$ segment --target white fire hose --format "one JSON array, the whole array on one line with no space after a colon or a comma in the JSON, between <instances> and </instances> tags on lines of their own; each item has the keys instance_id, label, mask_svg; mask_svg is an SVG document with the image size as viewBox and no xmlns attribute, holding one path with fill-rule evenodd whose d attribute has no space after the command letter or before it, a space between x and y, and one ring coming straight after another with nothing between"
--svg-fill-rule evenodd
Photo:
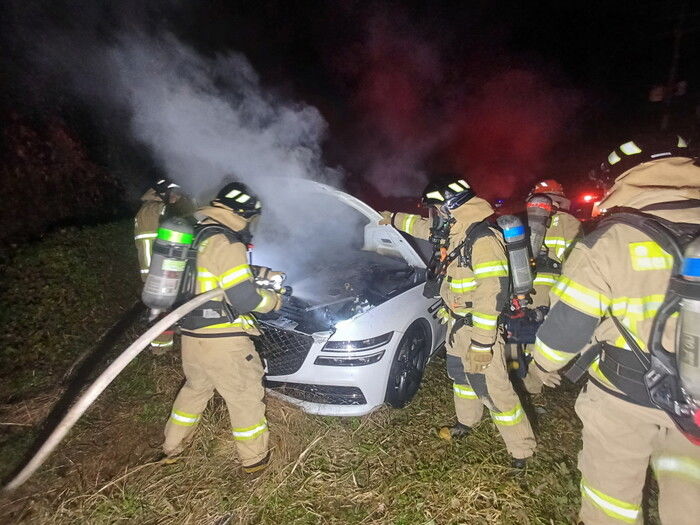
<instances>
[{"instance_id":1,"label":"white fire hose","mask_svg":"<svg viewBox=\"0 0 700 525\"><path fill-rule=\"evenodd\" d=\"M218 288L196 296L167 315L150 328L117 357L101 375L87 388L83 394L68 411L31 459L13 479L8 482L3 491L8 492L14 490L25 482L44 462L80 418L107 387L124 369L127 365L159 335L188 313L204 303L224 294L224 289Z\"/></svg>"}]
</instances>

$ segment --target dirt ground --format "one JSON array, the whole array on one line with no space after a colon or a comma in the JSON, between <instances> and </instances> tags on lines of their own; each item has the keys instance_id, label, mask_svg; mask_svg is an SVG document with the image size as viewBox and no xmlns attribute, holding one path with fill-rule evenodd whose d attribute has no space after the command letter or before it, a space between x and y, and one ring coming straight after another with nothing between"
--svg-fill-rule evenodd
<instances>
[{"instance_id":1,"label":"dirt ground","mask_svg":"<svg viewBox=\"0 0 700 525\"><path fill-rule=\"evenodd\" d=\"M339 418L312 416L283 401L267 396L273 455L271 467L255 480L242 475L230 435L226 410L220 398L213 398L183 459L169 466L154 463L170 407L183 378L177 353L163 356L140 355L99 399L41 470L14 494L0 496L0 522L41 524L110 523L166 524L335 523L384 523L553 524L574 523L579 501L576 455L580 445L580 427L572 407L578 388L572 384L555 391L549 390L536 401L547 413L533 418L539 442L538 452L524 474L513 474L504 446L492 422L486 418L465 440L446 442L437 438L436 429L453 418L451 386L444 370L444 358L437 355L429 365L424 382L414 401L402 411L384 407L365 417ZM54 286L32 304L17 307L25 315L57 310L52 326L39 326L23 339L18 327L30 327L25 318L9 321L14 353L0 355L1 367L15 367L30 382L0 389L0 452L5 460L0 466L0 475L5 476L19 463L37 433L37 428L63 390L60 379L76 357L132 303L139 285L117 291L104 285L113 282L114 271L136 271L130 244L130 223L118 223L107 233L125 238L91 260L93 270L102 261L109 272L83 283L83 298L72 302L69 314L61 306L61 298L70 297L72 282L44 280ZM80 260L81 236L99 237L100 231L90 229L60 234L16 255L32 261L63 251L61 258ZM1 299L21 301L22 276L9 275L0 286ZM117 342L120 349L138 334L139 322ZM42 347L22 352L23 341ZM46 368L47 352L57 353Z\"/></svg>"}]
</instances>

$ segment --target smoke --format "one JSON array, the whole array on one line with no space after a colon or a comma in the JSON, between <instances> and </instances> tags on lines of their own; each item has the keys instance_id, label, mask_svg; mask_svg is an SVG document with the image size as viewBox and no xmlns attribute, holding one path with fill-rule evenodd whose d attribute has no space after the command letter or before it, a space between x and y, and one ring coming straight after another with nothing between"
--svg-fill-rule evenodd
<instances>
[{"instance_id":1,"label":"smoke","mask_svg":"<svg viewBox=\"0 0 700 525\"><path fill-rule=\"evenodd\" d=\"M583 100L582 94L566 85L555 71L507 50L498 38L484 30L480 34L477 20L469 20L468 29L455 36L449 28L466 24L431 24L431 20L417 15L415 22L395 5L373 4L365 14L365 31L359 38L359 43L334 64L344 77L353 82L352 106L358 117L346 162L383 194L395 196L418 195L434 172L458 173L471 183L484 198L508 198L518 196L538 178L562 176L557 170L557 151L569 138Z\"/></svg>"}]
</instances>

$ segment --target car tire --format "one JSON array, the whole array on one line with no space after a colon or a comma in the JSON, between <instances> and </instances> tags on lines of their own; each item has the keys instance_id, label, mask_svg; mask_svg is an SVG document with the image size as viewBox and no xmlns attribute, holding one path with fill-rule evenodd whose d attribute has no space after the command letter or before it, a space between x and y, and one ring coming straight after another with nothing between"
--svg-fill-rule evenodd
<instances>
[{"instance_id":1,"label":"car tire","mask_svg":"<svg viewBox=\"0 0 700 525\"><path fill-rule=\"evenodd\" d=\"M426 322L422 320L417 320L408 327L398 345L393 359L389 375L385 400L390 405L395 408L402 408L411 401L419 387L430 352L430 330Z\"/></svg>"}]
</instances>

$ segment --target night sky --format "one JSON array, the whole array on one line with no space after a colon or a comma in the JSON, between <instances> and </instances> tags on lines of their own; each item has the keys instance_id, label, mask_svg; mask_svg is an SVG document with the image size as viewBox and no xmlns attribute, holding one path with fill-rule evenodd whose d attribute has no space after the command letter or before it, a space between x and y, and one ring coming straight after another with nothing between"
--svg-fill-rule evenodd
<instances>
[{"instance_id":1,"label":"night sky","mask_svg":"<svg viewBox=\"0 0 700 525\"><path fill-rule=\"evenodd\" d=\"M408 194L420 190L421 178L401 177L402 170L424 172L457 171L466 176L486 197L520 197L537 178L554 177L582 189L586 171L600 161L600 156L631 129L659 127L662 105L646 102L650 87L668 83L675 28L684 12L678 79L688 81L688 94L674 100L671 128L694 135L700 76L700 9L693 2L630 1L514 2L418 2L360 1L292 2L288 1L230 2L219 0L196 2L159 2L146 7L130 2L98 3L87 8L57 8L62 2L51 2L51 8L30 9L15 1L3 24L4 56L3 106L45 107L46 100L54 100L52 85L40 82L23 54L22 35L28 21L71 31L91 32L107 40L112 32L133 27L165 28L207 56L234 49L246 55L267 87L287 98L316 106L330 125L323 149L327 163L347 170L346 187L371 201L373 194ZM76 107L56 95L54 106L67 114ZM102 129L103 136L115 138L111 131Z\"/></svg>"}]
</instances>

